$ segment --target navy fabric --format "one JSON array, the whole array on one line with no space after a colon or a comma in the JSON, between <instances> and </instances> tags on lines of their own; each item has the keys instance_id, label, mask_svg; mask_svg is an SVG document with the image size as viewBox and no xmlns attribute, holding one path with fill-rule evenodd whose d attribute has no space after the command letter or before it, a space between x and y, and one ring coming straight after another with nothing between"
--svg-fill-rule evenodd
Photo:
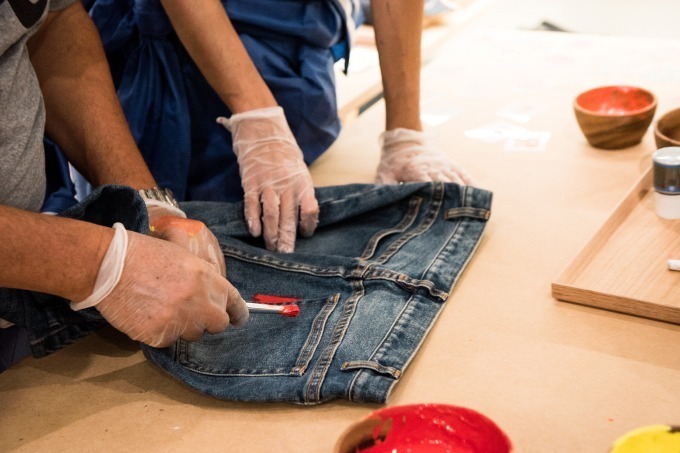
<instances>
[{"instance_id":1,"label":"navy fabric","mask_svg":"<svg viewBox=\"0 0 680 453\"><path fill-rule=\"evenodd\" d=\"M41 211L47 213L59 213L77 204L76 195L76 188L70 174L68 162L61 150L50 138L44 137L46 179L46 194Z\"/></svg>"},{"instance_id":2,"label":"navy fabric","mask_svg":"<svg viewBox=\"0 0 680 453\"><path fill-rule=\"evenodd\" d=\"M18 326L12 326L7 328L0 328L0 372L4 371L24 358L30 355L30 349L27 330Z\"/></svg>"},{"instance_id":3,"label":"navy fabric","mask_svg":"<svg viewBox=\"0 0 680 453\"><path fill-rule=\"evenodd\" d=\"M243 195L235 156L232 151L230 134L214 120L219 116L229 116L230 112L201 74L177 38L159 0L85 0L91 16L99 30L108 57L119 98L134 136L159 185L171 188L179 200L237 201ZM332 144L339 132L333 65L340 53L347 51L347 23L337 2L322 0L223 0L223 4L255 65L286 114L291 129L303 151L307 165L311 163Z\"/></svg>"},{"instance_id":4,"label":"navy fabric","mask_svg":"<svg viewBox=\"0 0 680 453\"><path fill-rule=\"evenodd\" d=\"M57 296L29 291L14 289L0 288L0 317L27 330L32 353L37 357L42 357L62 348L102 326L105 322L94 308L75 312L69 306L69 301ZM61 213L60 216L86 221L105 226L110 226L120 221L127 229L144 233L148 232L148 220L145 204L136 191L130 188L119 186L104 186L95 190L82 202Z\"/></svg>"},{"instance_id":5,"label":"navy fabric","mask_svg":"<svg viewBox=\"0 0 680 453\"><path fill-rule=\"evenodd\" d=\"M315 404L338 398L359 402L385 402L451 294L451 290L476 248L490 213L491 194L483 190L444 183L422 183L385 186L357 185L319 188L316 193L320 206L319 226L312 238L297 238L295 254L280 254L265 250L261 240L249 237L241 202L229 205L206 202L183 203L189 217L201 220L216 234L225 257L229 279L247 301L259 294L299 298L300 315L292 319L275 314L252 313L246 326L229 328L218 335L205 335L200 342L179 341L173 347L160 349L142 346L146 356L175 377L204 393L226 400Z\"/></svg>"}]
</instances>

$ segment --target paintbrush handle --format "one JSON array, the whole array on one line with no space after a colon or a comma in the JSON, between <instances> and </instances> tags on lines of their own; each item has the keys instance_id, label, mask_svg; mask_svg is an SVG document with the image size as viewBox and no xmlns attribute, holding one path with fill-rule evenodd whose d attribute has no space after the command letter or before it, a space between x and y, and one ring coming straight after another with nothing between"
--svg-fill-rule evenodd
<instances>
[{"instance_id":1,"label":"paintbrush handle","mask_svg":"<svg viewBox=\"0 0 680 453\"><path fill-rule=\"evenodd\" d=\"M277 313L277 314L281 312L281 306L249 302L245 302L247 307L250 312L273 313Z\"/></svg>"}]
</instances>

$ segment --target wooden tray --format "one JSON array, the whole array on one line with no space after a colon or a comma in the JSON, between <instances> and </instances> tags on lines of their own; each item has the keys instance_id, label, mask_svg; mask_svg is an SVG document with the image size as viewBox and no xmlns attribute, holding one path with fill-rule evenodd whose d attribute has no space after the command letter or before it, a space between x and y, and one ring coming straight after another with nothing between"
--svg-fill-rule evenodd
<instances>
[{"instance_id":1,"label":"wooden tray","mask_svg":"<svg viewBox=\"0 0 680 453\"><path fill-rule=\"evenodd\" d=\"M560 300L673 323L680 324L680 272L668 270L668 258L680 259L680 220L664 220L655 215L653 187L651 167L638 181L607 220L552 285L552 296Z\"/></svg>"}]
</instances>

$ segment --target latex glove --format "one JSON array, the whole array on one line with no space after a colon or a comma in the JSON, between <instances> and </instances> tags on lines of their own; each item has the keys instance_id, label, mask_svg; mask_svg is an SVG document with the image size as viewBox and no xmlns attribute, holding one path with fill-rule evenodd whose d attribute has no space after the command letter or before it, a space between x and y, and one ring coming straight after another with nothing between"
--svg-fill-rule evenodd
<instances>
[{"instance_id":1,"label":"latex glove","mask_svg":"<svg viewBox=\"0 0 680 453\"><path fill-rule=\"evenodd\" d=\"M313 183L301 151L288 125L282 107L274 107L254 110L233 115L228 119L221 117L216 120L231 132L234 152L237 156L244 193L245 215L250 234L256 237L263 235L267 249L282 252L293 252L297 228L305 238L312 235L318 223L319 206L315 197Z\"/></svg>"},{"instance_id":2,"label":"latex glove","mask_svg":"<svg viewBox=\"0 0 680 453\"><path fill-rule=\"evenodd\" d=\"M247 321L249 315L245 303L235 288L207 262L172 243L125 230L121 224L115 224L116 231L100 267L92 295L83 301L71 303L71 307L76 310L94 306L112 326L125 333L131 338L155 347L165 347L171 345L180 337L188 341L198 341L205 332L218 333L227 328L228 324L241 325Z\"/></svg>"},{"instance_id":3,"label":"latex glove","mask_svg":"<svg viewBox=\"0 0 680 453\"><path fill-rule=\"evenodd\" d=\"M377 169L376 182L380 184L393 184L401 182L418 182L435 181L452 182L464 185L474 185L474 180L448 156L430 144L424 132L400 128L384 132L381 136L382 150L380 163Z\"/></svg>"},{"instance_id":4,"label":"latex glove","mask_svg":"<svg viewBox=\"0 0 680 453\"><path fill-rule=\"evenodd\" d=\"M173 207L169 209L158 205L147 206L151 236L169 241L182 247L213 265L221 275L226 276L225 260L217 239L209 229L202 222L178 216Z\"/></svg>"}]
</instances>

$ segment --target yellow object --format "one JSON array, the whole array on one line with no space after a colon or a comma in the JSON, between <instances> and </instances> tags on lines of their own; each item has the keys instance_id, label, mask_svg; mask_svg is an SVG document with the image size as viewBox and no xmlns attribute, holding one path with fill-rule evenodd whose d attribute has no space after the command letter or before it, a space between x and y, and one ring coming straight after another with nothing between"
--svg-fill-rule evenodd
<instances>
[{"instance_id":1,"label":"yellow object","mask_svg":"<svg viewBox=\"0 0 680 453\"><path fill-rule=\"evenodd\" d=\"M626 434L617 440L610 451L610 453L680 453L680 427L674 427L667 425L651 425L636 429Z\"/></svg>"}]
</instances>

